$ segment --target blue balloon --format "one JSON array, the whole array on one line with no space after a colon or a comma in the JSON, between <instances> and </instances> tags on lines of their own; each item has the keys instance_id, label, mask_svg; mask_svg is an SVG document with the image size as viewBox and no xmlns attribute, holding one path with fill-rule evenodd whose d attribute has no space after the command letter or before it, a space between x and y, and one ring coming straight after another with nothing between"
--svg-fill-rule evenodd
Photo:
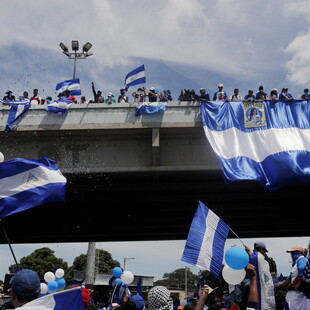
<instances>
[{"instance_id":1,"label":"blue balloon","mask_svg":"<svg viewBox=\"0 0 310 310\"><path fill-rule=\"evenodd\" d=\"M116 285L120 285L124 282L119 278L117 278L115 281Z\"/></svg>"},{"instance_id":2,"label":"blue balloon","mask_svg":"<svg viewBox=\"0 0 310 310\"><path fill-rule=\"evenodd\" d=\"M58 289L58 285L56 281L53 281L49 282L47 286L48 286L48 291L52 292L57 290Z\"/></svg>"},{"instance_id":3,"label":"blue balloon","mask_svg":"<svg viewBox=\"0 0 310 310\"><path fill-rule=\"evenodd\" d=\"M64 287L66 283L65 279L63 278L56 278L56 280L54 281L56 281L58 285L58 289L60 289Z\"/></svg>"},{"instance_id":4,"label":"blue balloon","mask_svg":"<svg viewBox=\"0 0 310 310\"><path fill-rule=\"evenodd\" d=\"M228 266L233 269L238 270L245 268L249 263L249 257L246 251L242 248L237 246L233 246L226 251L225 256L225 260Z\"/></svg>"},{"instance_id":5,"label":"blue balloon","mask_svg":"<svg viewBox=\"0 0 310 310\"><path fill-rule=\"evenodd\" d=\"M114 269L113 267L112 273L114 277L119 278L122 274L123 272L121 268L119 267L115 267Z\"/></svg>"}]
</instances>

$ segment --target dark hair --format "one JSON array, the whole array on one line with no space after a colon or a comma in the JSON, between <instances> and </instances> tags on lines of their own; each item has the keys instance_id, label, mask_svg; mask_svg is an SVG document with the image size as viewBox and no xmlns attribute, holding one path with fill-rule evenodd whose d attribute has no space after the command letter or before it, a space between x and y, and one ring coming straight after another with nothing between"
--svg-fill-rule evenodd
<instances>
[{"instance_id":1,"label":"dark hair","mask_svg":"<svg viewBox=\"0 0 310 310\"><path fill-rule=\"evenodd\" d=\"M14 292L18 301L21 303L27 303L38 298L39 294L38 292L37 294L30 296L24 296L17 294Z\"/></svg>"}]
</instances>

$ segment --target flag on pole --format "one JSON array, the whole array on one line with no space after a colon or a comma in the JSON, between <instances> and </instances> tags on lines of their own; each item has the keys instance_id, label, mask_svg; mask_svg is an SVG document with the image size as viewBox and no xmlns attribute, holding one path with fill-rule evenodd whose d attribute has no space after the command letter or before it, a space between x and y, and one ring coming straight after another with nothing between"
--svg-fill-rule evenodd
<instances>
[{"instance_id":1,"label":"flag on pole","mask_svg":"<svg viewBox=\"0 0 310 310\"><path fill-rule=\"evenodd\" d=\"M145 69L144 65L141 65L141 66L133 70L126 75L125 79L125 83L126 87L125 86L126 91L128 90L130 86L146 83Z\"/></svg>"},{"instance_id":2,"label":"flag on pole","mask_svg":"<svg viewBox=\"0 0 310 310\"><path fill-rule=\"evenodd\" d=\"M207 138L218 158L221 165L224 176L227 181L244 180L251 180L256 181L269 190L276 190L287 184L294 182L310 182L310 107L308 101L295 100L289 103L280 101L268 101L251 103L235 102L202 102L200 106L204 130ZM259 122L249 120L247 113L256 109ZM262 106L261 110L257 109L258 105Z\"/></svg>"},{"instance_id":3,"label":"flag on pole","mask_svg":"<svg viewBox=\"0 0 310 310\"><path fill-rule=\"evenodd\" d=\"M70 90L70 95L75 96L81 95L81 91L80 80L77 78L78 79L66 80L57 84L56 87L56 91L59 95L59 93L63 93L66 90Z\"/></svg>"},{"instance_id":4,"label":"flag on pole","mask_svg":"<svg viewBox=\"0 0 310 310\"><path fill-rule=\"evenodd\" d=\"M54 161L43 156L40 160L31 160L19 158L14 159L0 163L0 218L6 217L15 213L20 212L45 203L65 200L65 195L66 179L62 174Z\"/></svg>"},{"instance_id":5,"label":"flag on pole","mask_svg":"<svg viewBox=\"0 0 310 310\"><path fill-rule=\"evenodd\" d=\"M28 101L7 101L4 103L12 105L11 106L10 111L8 117L5 129L8 132L12 131L17 125L18 123L21 119L24 114L29 110L30 106L30 102Z\"/></svg>"},{"instance_id":6,"label":"flag on pole","mask_svg":"<svg viewBox=\"0 0 310 310\"><path fill-rule=\"evenodd\" d=\"M62 96L56 101L48 105L47 106L45 109L46 111L54 113L60 115L62 115L67 112L73 103L72 99L68 98L69 97Z\"/></svg>"},{"instance_id":7,"label":"flag on pole","mask_svg":"<svg viewBox=\"0 0 310 310\"><path fill-rule=\"evenodd\" d=\"M181 260L187 263L206 269L216 276L219 277L222 267L225 243L230 229L228 225L206 206L201 202L199 202L198 207L195 213L186 242L184 251Z\"/></svg>"},{"instance_id":8,"label":"flag on pole","mask_svg":"<svg viewBox=\"0 0 310 310\"><path fill-rule=\"evenodd\" d=\"M84 304L82 294L81 287L76 287L78 288L69 289L54 293L43 296L36 299L23 305L20 309L27 310L32 310L36 309L41 310L84 310Z\"/></svg>"}]
</instances>

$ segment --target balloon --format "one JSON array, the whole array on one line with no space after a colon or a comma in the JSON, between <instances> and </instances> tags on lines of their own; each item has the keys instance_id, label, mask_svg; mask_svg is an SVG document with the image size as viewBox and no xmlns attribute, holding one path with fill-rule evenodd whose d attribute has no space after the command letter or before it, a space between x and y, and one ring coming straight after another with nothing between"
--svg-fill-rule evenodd
<instances>
[{"instance_id":1,"label":"balloon","mask_svg":"<svg viewBox=\"0 0 310 310\"><path fill-rule=\"evenodd\" d=\"M0 162L3 162L4 160L4 156L2 152L0 152Z\"/></svg>"},{"instance_id":2,"label":"balloon","mask_svg":"<svg viewBox=\"0 0 310 310\"><path fill-rule=\"evenodd\" d=\"M55 276L54 273L50 272L46 272L44 276L44 280L48 283L55 280Z\"/></svg>"},{"instance_id":3,"label":"balloon","mask_svg":"<svg viewBox=\"0 0 310 310\"><path fill-rule=\"evenodd\" d=\"M121 268L120 267L116 267L114 268L113 268L112 272L113 276L117 278L121 276L123 272Z\"/></svg>"},{"instance_id":4,"label":"balloon","mask_svg":"<svg viewBox=\"0 0 310 310\"><path fill-rule=\"evenodd\" d=\"M115 281L116 285L120 285L124 282L119 278L117 278Z\"/></svg>"},{"instance_id":5,"label":"balloon","mask_svg":"<svg viewBox=\"0 0 310 310\"><path fill-rule=\"evenodd\" d=\"M48 283L47 288L48 286L48 291L51 292L53 292L57 290L58 289L58 285L56 281L52 281Z\"/></svg>"},{"instance_id":6,"label":"balloon","mask_svg":"<svg viewBox=\"0 0 310 310\"><path fill-rule=\"evenodd\" d=\"M46 294L48 290L48 288L46 284L45 283L41 283L40 286L40 293L42 294Z\"/></svg>"},{"instance_id":7,"label":"balloon","mask_svg":"<svg viewBox=\"0 0 310 310\"><path fill-rule=\"evenodd\" d=\"M58 289L64 288L64 287L66 283L65 279L63 278L56 278L56 280L54 281L56 281L58 285Z\"/></svg>"},{"instance_id":8,"label":"balloon","mask_svg":"<svg viewBox=\"0 0 310 310\"><path fill-rule=\"evenodd\" d=\"M249 261L249 257L246 251L242 248L237 246L233 246L226 251L225 256L225 260L227 264L230 268L238 270L241 269L245 268L248 265Z\"/></svg>"},{"instance_id":9,"label":"balloon","mask_svg":"<svg viewBox=\"0 0 310 310\"><path fill-rule=\"evenodd\" d=\"M62 269L57 269L55 273L55 276L58 278L62 278L64 275L64 270Z\"/></svg>"},{"instance_id":10,"label":"balloon","mask_svg":"<svg viewBox=\"0 0 310 310\"><path fill-rule=\"evenodd\" d=\"M128 271L124 271L122 275L121 276L122 281L126 284L128 284L132 283L134 279L134 274L133 276L132 272Z\"/></svg>"},{"instance_id":11,"label":"balloon","mask_svg":"<svg viewBox=\"0 0 310 310\"><path fill-rule=\"evenodd\" d=\"M246 273L247 272L243 269L238 270L230 268L227 264L223 268L222 273L223 279L229 284L235 285L240 283L245 277Z\"/></svg>"},{"instance_id":12,"label":"balloon","mask_svg":"<svg viewBox=\"0 0 310 310\"><path fill-rule=\"evenodd\" d=\"M184 298L180 300L180 306L184 307L187 303L187 299L185 298Z\"/></svg>"}]
</instances>

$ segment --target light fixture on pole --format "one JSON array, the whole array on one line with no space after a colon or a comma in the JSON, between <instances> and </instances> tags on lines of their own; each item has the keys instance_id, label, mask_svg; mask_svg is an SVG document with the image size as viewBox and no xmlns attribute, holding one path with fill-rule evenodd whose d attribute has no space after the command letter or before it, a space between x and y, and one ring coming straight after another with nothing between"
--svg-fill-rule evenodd
<instances>
[{"instance_id":1,"label":"light fixture on pole","mask_svg":"<svg viewBox=\"0 0 310 310\"><path fill-rule=\"evenodd\" d=\"M68 58L68 59L72 59L74 60L74 64L73 79L77 78L76 77L76 63L77 59L85 59L90 56L94 54L92 53L87 52L91 49L92 45L90 42L85 43L82 48L82 52L78 52L79 50L79 41L75 40L74 39L71 43L71 47L73 52L69 52L69 50L67 46L63 43L61 42L59 45L63 52Z\"/></svg>"},{"instance_id":2,"label":"light fixture on pole","mask_svg":"<svg viewBox=\"0 0 310 310\"><path fill-rule=\"evenodd\" d=\"M124 258L124 265L123 269L125 272L126 268L125 270L126 265L126 261L129 260L134 259L136 258Z\"/></svg>"}]
</instances>

